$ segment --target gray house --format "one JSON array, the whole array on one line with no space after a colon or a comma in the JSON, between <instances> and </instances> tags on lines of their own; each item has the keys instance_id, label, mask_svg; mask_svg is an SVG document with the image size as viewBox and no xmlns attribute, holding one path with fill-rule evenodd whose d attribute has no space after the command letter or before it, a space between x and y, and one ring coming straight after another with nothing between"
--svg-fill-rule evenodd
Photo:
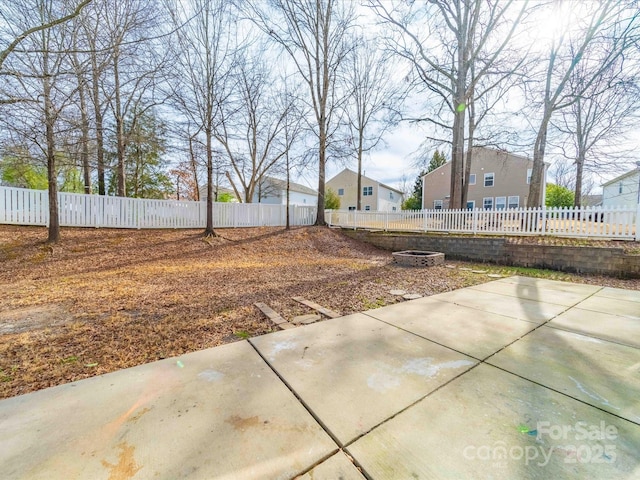
<instances>
[{"instance_id":1,"label":"gray house","mask_svg":"<svg viewBox=\"0 0 640 480\"><path fill-rule=\"evenodd\" d=\"M287 181L273 177L264 177L260 183L256 187L253 196L252 203L274 204L285 205L286 203ZM317 191L304 185L292 182L289 182L289 201L290 205L308 206L313 206L317 205Z\"/></svg>"},{"instance_id":2,"label":"gray house","mask_svg":"<svg viewBox=\"0 0 640 480\"><path fill-rule=\"evenodd\" d=\"M640 204L640 164L637 168L615 178L603 184L603 193L602 206L607 207L632 207Z\"/></svg>"}]
</instances>

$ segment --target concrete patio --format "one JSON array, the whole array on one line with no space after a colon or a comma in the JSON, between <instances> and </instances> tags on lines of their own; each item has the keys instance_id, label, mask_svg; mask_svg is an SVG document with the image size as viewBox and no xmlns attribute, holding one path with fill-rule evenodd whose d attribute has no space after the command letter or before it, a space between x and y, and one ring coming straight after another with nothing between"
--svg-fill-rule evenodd
<instances>
[{"instance_id":1,"label":"concrete patio","mask_svg":"<svg viewBox=\"0 0 640 480\"><path fill-rule=\"evenodd\" d=\"M487 479L639 479L640 471L640 292L519 277L510 278L266 335L0 401L0 473L5 479L289 479Z\"/></svg>"}]
</instances>

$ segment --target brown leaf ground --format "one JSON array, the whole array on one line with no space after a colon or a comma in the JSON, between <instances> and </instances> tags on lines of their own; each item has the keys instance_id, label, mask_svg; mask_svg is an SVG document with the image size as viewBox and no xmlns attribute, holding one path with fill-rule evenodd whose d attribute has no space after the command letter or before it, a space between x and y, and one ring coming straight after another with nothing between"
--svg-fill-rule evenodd
<instances>
[{"instance_id":1,"label":"brown leaf ground","mask_svg":"<svg viewBox=\"0 0 640 480\"><path fill-rule=\"evenodd\" d=\"M409 269L393 265L390 254L342 235L338 230L314 227L292 229L262 228L219 230L220 236L205 243L199 230L134 230L62 229L62 242L52 248L42 243L47 231L38 227L0 226L0 399L201 349L276 330L252 304L263 301L287 318L312 311L290 299L298 295L345 314L402 301L388 292L394 288L429 295L487 281L487 276L450 268ZM507 275L517 273L640 289L638 281L482 266ZM447 262L459 266L470 266L459 262Z\"/></svg>"}]
</instances>

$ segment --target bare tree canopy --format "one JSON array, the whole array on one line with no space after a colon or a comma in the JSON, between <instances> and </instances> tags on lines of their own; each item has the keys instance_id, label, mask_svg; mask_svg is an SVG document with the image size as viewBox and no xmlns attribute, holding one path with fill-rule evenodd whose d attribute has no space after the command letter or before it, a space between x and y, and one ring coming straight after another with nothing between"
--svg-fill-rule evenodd
<instances>
[{"instance_id":1,"label":"bare tree canopy","mask_svg":"<svg viewBox=\"0 0 640 480\"><path fill-rule=\"evenodd\" d=\"M43 30L49 29L73 19L79 15L83 9L86 6L94 0L82 0L75 8L72 12L59 18L51 19L40 24L26 29L16 36L15 39L0 51L0 68L1 70L5 60L10 53L23 41L29 36ZM6 23L9 14L5 13L0 14L0 15Z\"/></svg>"},{"instance_id":2,"label":"bare tree canopy","mask_svg":"<svg viewBox=\"0 0 640 480\"><path fill-rule=\"evenodd\" d=\"M314 132L317 137L318 167L318 209L317 224L324 225L324 206L325 172L331 138L338 126L339 107L344 100L344 94L339 91L337 83L339 69L349 50L348 34L355 21L355 10L352 2L340 0L271 0L266 7L258 1L250 9L250 14L259 28L286 51L293 62L298 73L308 88L308 101L314 116Z\"/></svg>"},{"instance_id":3,"label":"bare tree canopy","mask_svg":"<svg viewBox=\"0 0 640 480\"><path fill-rule=\"evenodd\" d=\"M292 181L318 184L318 224L324 224L325 177L346 162L357 163L358 172L374 170L376 178L389 184L414 176L415 158L406 145L427 151L419 161L423 168L436 147L451 159L450 208L465 208L474 148L484 146L530 154L534 162L527 205L539 205L546 188L543 180L547 165L555 163L558 180L574 189L576 205L598 177L604 181L629 168L640 156L640 15L636 0L604 0L597 2L541 0L426 0L422 2L398 0L262 0L234 2L221 0L0 0L0 185L50 190L50 242L58 239L56 192L207 200L205 235L213 235L215 201L222 190L233 191L241 202L260 201L259 191L266 176L280 177L281 185Z\"/></svg>"}]
</instances>

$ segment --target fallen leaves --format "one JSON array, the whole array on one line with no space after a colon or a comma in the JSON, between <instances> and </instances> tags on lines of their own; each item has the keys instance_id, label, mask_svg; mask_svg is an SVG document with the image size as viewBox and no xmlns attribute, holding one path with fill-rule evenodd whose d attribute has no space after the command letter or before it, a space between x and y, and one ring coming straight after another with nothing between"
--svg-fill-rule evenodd
<instances>
[{"instance_id":1,"label":"fallen leaves","mask_svg":"<svg viewBox=\"0 0 640 480\"><path fill-rule=\"evenodd\" d=\"M313 311L291 298L299 296L345 315L403 300L389 293L394 288L426 296L489 280L486 276L440 266L420 270L394 266L390 253L346 237L336 230L317 227L296 228L288 231L278 228L227 229L203 243L200 230L153 230L65 229L53 255L42 249L47 230L40 227L0 226L0 397L8 397L64 383L267 333L275 328L253 304L263 301L287 319Z\"/></svg>"}]
</instances>

